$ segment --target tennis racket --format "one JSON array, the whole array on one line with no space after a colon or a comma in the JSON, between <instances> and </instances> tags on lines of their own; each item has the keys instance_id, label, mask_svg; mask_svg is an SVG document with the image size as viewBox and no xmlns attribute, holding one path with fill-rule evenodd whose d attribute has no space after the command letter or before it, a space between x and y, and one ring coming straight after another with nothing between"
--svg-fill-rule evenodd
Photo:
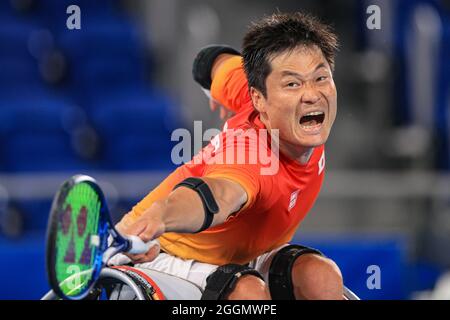
<instances>
[{"instance_id":1,"label":"tennis racket","mask_svg":"<svg viewBox=\"0 0 450 320\"><path fill-rule=\"evenodd\" d=\"M151 247L160 244L155 240L145 243L138 236L122 236L113 226L102 190L94 179L85 175L77 175L64 182L55 196L51 209L47 228L46 251L46 257L47 273L51 287L56 294L63 299L78 300L85 298L89 293L98 279L101 271L111 257L120 252L135 254L146 253Z\"/></svg>"}]
</instances>

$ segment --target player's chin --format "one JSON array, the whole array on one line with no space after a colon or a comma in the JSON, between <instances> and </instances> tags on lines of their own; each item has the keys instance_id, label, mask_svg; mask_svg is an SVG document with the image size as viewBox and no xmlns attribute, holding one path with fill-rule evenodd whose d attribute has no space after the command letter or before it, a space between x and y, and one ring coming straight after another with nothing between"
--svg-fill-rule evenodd
<instances>
[{"instance_id":1,"label":"player's chin","mask_svg":"<svg viewBox=\"0 0 450 320\"><path fill-rule=\"evenodd\" d=\"M309 132L305 134L301 129L300 132L299 131L297 142L301 146L310 148L311 147L317 147L322 145L325 144L328 138L329 134L329 130L326 130L326 128L322 128L324 129L319 131L313 134Z\"/></svg>"},{"instance_id":2,"label":"player's chin","mask_svg":"<svg viewBox=\"0 0 450 320\"><path fill-rule=\"evenodd\" d=\"M327 139L317 138L308 138L306 139L301 139L301 142L298 144L301 145L303 147L312 148L321 146L321 145L325 144L325 143Z\"/></svg>"}]
</instances>

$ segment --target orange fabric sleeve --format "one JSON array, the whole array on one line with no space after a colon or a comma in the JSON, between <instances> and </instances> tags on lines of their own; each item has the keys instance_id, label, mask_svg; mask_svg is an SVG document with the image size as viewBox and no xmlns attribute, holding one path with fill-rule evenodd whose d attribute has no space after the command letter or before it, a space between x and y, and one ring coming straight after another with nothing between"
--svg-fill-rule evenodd
<instances>
[{"instance_id":1,"label":"orange fabric sleeve","mask_svg":"<svg viewBox=\"0 0 450 320\"><path fill-rule=\"evenodd\" d=\"M250 137L249 138L236 140L222 139L221 147L215 152L214 159L215 163L209 164L205 167L204 176L209 177L228 179L237 183L247 192L247 200L244 206L238 211L242 211L254 204L256 198L260 191L261 185L261 176L260 172L261 166L259 163L251 164L246 161L241 161L238 159L250 159L252 153L256 154L258 150L257 147L257 140Z\"/></svg>"},{"instance_id":2,"label":"orange fabric sleeve","mask_svg":"<svg viewBox=\"0 0 450 320\"><path fill-rule=\"evenodd\" d=\"M226 60L217 71L212 81L211 90L211 97L233 112L238 113L243 105L247 105L251 100L248 88L248 82L243 67L242 56L236 56Z\"/></svg>"},{"instance_id":3,"label":"orange fabric sleeve","mask_svg":"<svg viewBox=\"0 0 450 320\"><path fill-rule=\"evenodd\" d=\"M247 196L247 200L245 204L240 208L238 212L242 211L253 205L255 202L256 197L259 191L259 183L254 177L251 170L244 170L232 168L231 167L218 169L216 173L215 170L210 170L206 177L220 178L230 180L239 184L246 192Z\"/></svg>"},{"instance_id":4,"label":"orange fabric sleeve","mask_svg":"<svg viewBox=\"0 0 450 320\"><path fill-rule=\"evenodd\" d=\"M137 218L141 216L144 211L151 207L154 202L168 196L171 192L176 184L184 180L185 176L182 171L182 167L179 167L173 172L146 196L132 208L132 210L125 216L126 224L132 223L137 220Z\"/></svg>"}]
</instances>

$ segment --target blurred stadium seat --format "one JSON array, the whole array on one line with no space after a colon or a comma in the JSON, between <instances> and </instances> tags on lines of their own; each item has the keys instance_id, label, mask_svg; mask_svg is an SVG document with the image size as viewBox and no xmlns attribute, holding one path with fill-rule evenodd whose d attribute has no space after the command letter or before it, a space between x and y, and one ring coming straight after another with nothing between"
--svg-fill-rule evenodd
<instances>
[{"instance_id":1,"label":"blurred stadium seat","mask_svg":"<svg viewBox=\"0 0 450 320\"><path fill-rule=\"evenodd\" d=\"M26 133L15 135L9 138L5 147L6 151L6 155L4 165L6 170L12 172L49 171L65 171L69 173L75 173L81 170L85 170L89 166L77 158L71 147L69 138L63 135Z\"/></svg>"},{"instance_id":2,"label":"blurred stadium seat","mask_svg":"<svg viewBox=\"0 0 450 320\"><path fill-rule=\"evenodd\" d=\"M410 268L405 254L406 246L405 240L398 237L386 237L348 236L334 238L326 235L319 239L317 235L313 237L300 237L296 239L301 245L305 245L320 249L326 256L334 260L340 268L346 285L350 288L362 299L407 299L408 295L408 289L407 282L410 275L404 271ZM380 273L380 288L374 288L370 289L367 285L368 279L372 273L366 269L370 266L375 266L379 267Z\"/></svg>"},{"instance_id":3,"label":"blurred stadium seat","mask_svg":"<svg viewBox=\"0 0 450 320\"><path fill-rule=\"evenodd\" d=\"M14 173L63 171L70 175L92 169L103 170L164 169L171 168L170 155L170 130L175 126L172 115L174 104L163 91L153 86L146 75L150 72L150 56L143 44L142 34L136 25L120 9L118 1L65 1L43 0L26 2L14 1L2 1L0 7L0 71L0 172ZM24 232L44 230L50 201L11 199L15 204L15 208L24 216ZM83 8L82 30L67 30L66 25L66 8L73 3ZM49 56L56 53L63 55L65 66L60 70L53 70L52 61ZM48 81L48 72L65 72L60 83Z\"/></svg>"},{"instance_id":4,"label":"blurred stadium seat","mask_svg":"<svg viewBox=\"0 0 450 320\"><path fill-rule=\"evenodd\" d=\"M61 0L21 1L1 1L0 8L0 123L0 173L53 172L64 172L68 175L91 170L150 170L171 168L170 155L170 132L175 125L173 113L176 104L150 82L148 75L151 70L151 56L144 44L142 30L120 9L120 1ZM50 200L10 199L19 213L23 215L23 232L44 231ZM66 26L66 8L74 3L82 8L82 30L68 30Z\"/></svg>"},{"instance_id":5,"label":"blurred stadium seat","mask_svg":"<svg viewBox=\"0 0 450 320\"><path fill-rule=\"evenodd\" d=\"M17 212L20 216L22 225L21 227L26 234L37 234L42 233L42 230L45 230L47 226L47 216L41 213L46 212L50 212L51 204L51 199L32 199L28 200L23 200L17 203L12 205Z\"/></svg>"},{"instance_id":6,"label":"blurred stadium seat","mask_svg":"<svg viewBox=\"0 0 450 320\"><path fill-rule=\"evenodd\" d=\"M440 58L441 61L439 71L439 78L437 82L437 108L435 118L436 118L437 144L437 148L436 164L437 168L445 170L450 170L450 62L450 16L444 16L443 19L444 25L441 42L442 46Z\"/></svg>"},{"instance_id":7,"label":"blurred stadium seat","mask_svg":"<svg viewBox=\"0 0 450 320\"><path fill-rule=\"evenodd\" d=\"M94 106L88 111L91 115L93 123L103 141L103 163L107 164L108 168L118 170L142 170L150 167L164 169L173 168L170 153L172 146L170 142L171 131L175 128L171 116L171 101L156 91L147 91L135 89L100 97L93 102Z\"/></svg>"},{"instance_id":8,"label":"blurred stadium seat","mask_svg":"<svg viewBox=\"0 0 450 320\"><path fill-rule=\"evenodd\" d=\"M0 267L0 271L2 275L2 288L0 291L0 299L39 299L49 288L46 275L45 266L45 239L43 233L39 234L30 234L20 239L6 239L0 236L0 248L2 255Z\"/></svg>"},{"instance_id":9,"label":"blurred stadium seat","mask_svg":"<svg viewBox=\"0 0 450 320\"><path fill-rule=\"evenodd\" d=\"M144 83L144 70L141 64L132 59L126 59L119 56L115 57L99 57L91 58L78 67L77 71L71 71L71 75L74 82L74 86L78 92L78 96L85 97L87 101L99 95L107 95L118 91L127 90L128 88L140 86Z\"/></svg>"},{"instance_id":10,"label":"blurred stadium seat","mask_svg":"<svg viewBox=\"0 0 450 320\"><path fill-rule=\"evenodd\" d=\"M26 92L32 96L20 98L5 99L0 102L0 112L1 118L6 120L0 126L0 132L5 136L3 148L4 152L4 170L14 172L39 170L46 171L80 169L82 165L71 148L69 132L64 131L64 114L71 106L66 100L40 92Z\"/></svg>"},{"instance_id":11,"label":"blurred stadium seat","mask_svg":"<svg viewBox=\"0 0 450 320\"><path fill-rule=\"evenodd\" d=\"M31 86L41 86L41 80L38 69L38 65L30 59L25 59L17 57L6 57L4 58L0 58L0 70L3 70L0 74L0 96L4 97L11 94L11 90L21 91L24 84Z\"/></svg>"},{"instance_id":12,"label":"blurred stadium seat","mask_svg":"<svg viewBox=\"0 0 450 320\"><path fill-rule=\"evenodd\" d=\"M11 58L20 58L24 60L28 59L32 59L32 57L28 50L28 41L30 34L35 30L37 30L41 27L36 23L22 17L20 19L12 16L7 16L3 13L0 13L0 20L2 24L2 28L0 28L0 40L2 44L2 50L0 50L0 59Z\"/></svg>"},{"instance_id":13,"label":"blurred stadium seat","mask_svg":"<svg viewBox=\"0 0 450 320\"><path fill-rule=\"evenodd\" d=\"M163 92L152 88L146 77L149 71L148 55L137 26L120 10L117 1L58 1L33 1L22 12L4 4L8 9L2 10L0 34L0 43L4 44L0 53L0 65L2 72L0 76L1 118L6 120L0 126L0 134L5 143L2 147L5 156L0 163L5 171L34 171L57 170L72 171L92 166L103 169L118 168L133 168L148 169L167 168L164 162L170 160L166 157L159 158L155 150L162 150L169 134L171 117L167 115L174 109ZM78 105L86 110L88 125L92 123L104 142L107 156L96 163L84 162L71 144L74 132L63 127L62 118L73 105ZM55 52L61 52L67 65L64 83L56 86L45 81L45 66L42 61ZM65 27L66 9L69 4L76 4L83 8L83 28L79 30L69 30ZM110 159L116 159L113 152L138 151L140 147L146 152L138 152L132 164L113 165ZM114 141L121 133L126 141L134 141L128 147L123 143ZM143 157L153 153L152 162ZM148 139L136 136L140 134L149 135ZM156 147L148 149L150 140ZM134 127L144 128L138 133ZM122 146L119 150L108 146ZM111 131L111 126L120 129ZM108 121L113 121L108 128ZM16 7L21 5L13 2ZM75 125L72 130L79 128Z\"/></svg>"}]
</instances>

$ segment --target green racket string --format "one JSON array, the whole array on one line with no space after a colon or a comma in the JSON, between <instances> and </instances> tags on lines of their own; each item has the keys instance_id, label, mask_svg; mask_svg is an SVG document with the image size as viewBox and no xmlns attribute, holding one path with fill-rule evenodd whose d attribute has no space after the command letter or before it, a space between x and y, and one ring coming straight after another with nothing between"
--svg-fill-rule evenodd
<instances>
[{"instance_id":1,"label":"green racket string","mask_svg":"<svg viewBox=\"0 0 450 320\"><path fill-rule=\"evenodd\" d=\"M92 276L95 260L95 256L98 244L98 225L100 214L101 202L97 193L88 183L78 183L68 193L65 201L59 211L58 228L56 238L56 255L55 264L56 276L61 289L64 294L72 296L76 295L83 291L90 283ZM64 233L63 222L65 218L65 224L70 219L68 232ZM85 217L81 216L85 210Z\"/></svg>"}]
</instances>

